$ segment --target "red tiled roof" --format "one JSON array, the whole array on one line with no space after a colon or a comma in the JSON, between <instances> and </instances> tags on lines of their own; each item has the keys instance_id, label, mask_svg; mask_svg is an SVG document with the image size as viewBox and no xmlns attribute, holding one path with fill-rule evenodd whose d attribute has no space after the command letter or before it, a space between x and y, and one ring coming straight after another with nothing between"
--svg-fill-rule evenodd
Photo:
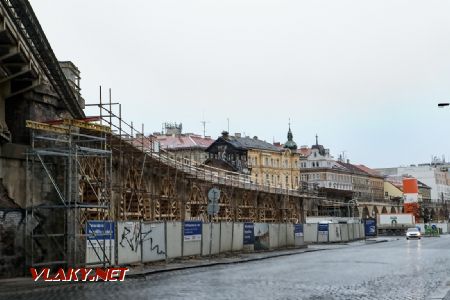
<instances>
[{"instance_id":1,"label":"red tiled roof","mask_svg":"<svg viewBox=\"0 0 450 300\"><path fill-rule=\"evenodd\" d=\"M300 153L302 156L306 156L306 157L310 155L311 153L311 148L301 148L297 150L299 154Z\"/></svg>"},{"instance_id":2,"label":"red tiled roof","mask_svg":"<svg viewBox=\"0 0 450 300\"><path fill-rule=\"evenodd\" d=\"M368 175L378 176L382 176L381 173L375 170L371 169L364 165L355 165L355 167L356 167L364 172L370 174Z\"/></svg>"},{"instance_id":3,"label":"red tiled roof","mask_svg":"<svg viewBox=\"0 0 450 300\"><path fill-rule=\"evenodd\" d=\"M210 138L204 138L198 135L159 135L152 138L159 142L162 149L179 149L198 148L205 149L211 145L215 141Z\"/></svg>"}]
</instances>

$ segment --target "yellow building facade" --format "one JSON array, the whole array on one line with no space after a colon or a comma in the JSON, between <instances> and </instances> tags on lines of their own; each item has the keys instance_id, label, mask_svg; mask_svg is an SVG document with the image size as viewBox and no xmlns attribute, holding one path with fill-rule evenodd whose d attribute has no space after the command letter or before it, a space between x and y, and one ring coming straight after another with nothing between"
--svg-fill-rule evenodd
<instances>
[{"instance_id":1,"label":"yellow building facade","mask_svg":"<svg viewBox=\"0 0 450 300\"><path fill-rule=\"evenodd\" d=\"M278 151L268 151L257 149L250 149L248 152L248 160L251 171L251 180L256 183L281 188L295 189L299 188L300 172L299 164L300 160L300 154L290 149L283 148Z\"/></svg>"},{"instance_id":2,"label":"yellow building facade","mask_svg":"<svg viewBox=\"0 0 450 300\"><path fill-rule=\"evenodd\" d=\"M403 191L398 187L392 183L388 181L384 181L384 196L385 200L403 199Z\"/></svg>"}]
</instances>

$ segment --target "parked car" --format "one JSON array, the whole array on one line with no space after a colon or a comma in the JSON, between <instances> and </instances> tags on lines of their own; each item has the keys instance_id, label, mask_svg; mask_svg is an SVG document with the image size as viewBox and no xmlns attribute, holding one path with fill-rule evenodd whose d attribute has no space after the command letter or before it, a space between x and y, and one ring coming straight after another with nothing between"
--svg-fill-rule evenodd
<instances>
[{"instance_id":1,"label":"parked car","mask_svg":"<svg viewBox=\"0 0 450 300\"><path fill-rule=\"evenodd\" d=\"M413 227L415 228L408 228L406 232L406 239L409 240L410 238L414 238L421 239L421 234L419 230L420 229Z\"/></svg>"}]
</instances>

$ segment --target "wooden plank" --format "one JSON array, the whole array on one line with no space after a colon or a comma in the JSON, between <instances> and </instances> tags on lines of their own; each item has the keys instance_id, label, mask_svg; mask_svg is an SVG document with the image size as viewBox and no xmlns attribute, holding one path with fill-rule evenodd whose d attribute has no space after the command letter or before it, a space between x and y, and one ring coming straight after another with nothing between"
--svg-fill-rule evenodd
<instances>
[{"instance_id":1,"label":"wooden plank","mask_svg":"<svg viewBox=\"0 0 450 300\"><path fill-rule=\"evenodd\" d=\"M31 121L32 120L27 120L26 123L26 127L32 129L46 131L58 133L63 134L68 134L69 132L70 131L66 128L61 126L52 125L39 122Z\"/></svg>"}]
</instances>

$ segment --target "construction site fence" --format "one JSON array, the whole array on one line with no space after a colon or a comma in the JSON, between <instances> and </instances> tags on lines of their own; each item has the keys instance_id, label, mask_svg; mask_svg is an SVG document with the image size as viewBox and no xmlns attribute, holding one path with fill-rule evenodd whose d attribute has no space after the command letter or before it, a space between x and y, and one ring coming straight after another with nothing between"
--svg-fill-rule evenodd
<instances>
[{"instance_id":1,"label":"construction site fence","mask_svg":"<svg viewBox=\"0 0 450 300\"><path fill-rule=\"evenodd\" d=\"M348 242L363 239L365 238L364 224L358 223L349 223L345 224L329 223L324 224L318 223L311 223L305 224L304 231L304 242L308 244L309 243L331 243Z\"/></svg>"},{"instance_id":2,"label":"construction site fence","mask_svg":"<svg viewBox=\"0 0 450 300\"><path fill-rule=\"evenodd\" d=\"M427 227L431 228L436 227L440 235L441 234L448 234L450 231L450 223L435 223L432 222L428 223L416 223L415 226L416 227L420 230L421 234L425 234L427 233L426 231Z\"/></svg>"},{"instance_id":3,"label":"construction site fence","mask_svg":"<svg viewBox=\"0 0 450 300\"><path fill-rule=\"evenodd\" d=\"M221 222L215 223L205 223L200 221L168 222L119 221L114 223L114 234L104 239L99 239L97 246L87 243L86 248L86 264L91 265L101 260L105 261L105 257L99 257L99 253L106 256L108 262L114 265L125 265L145 263L159 261L168 261L176 258L198 256L207 256L233 252L248 252L281 249L292 247L302 247L309 243L345 242L364 238L364 229L362 224L328 224L328 233L321 232L318 224L264 223Z\"/></svg>"}]
</instances>

